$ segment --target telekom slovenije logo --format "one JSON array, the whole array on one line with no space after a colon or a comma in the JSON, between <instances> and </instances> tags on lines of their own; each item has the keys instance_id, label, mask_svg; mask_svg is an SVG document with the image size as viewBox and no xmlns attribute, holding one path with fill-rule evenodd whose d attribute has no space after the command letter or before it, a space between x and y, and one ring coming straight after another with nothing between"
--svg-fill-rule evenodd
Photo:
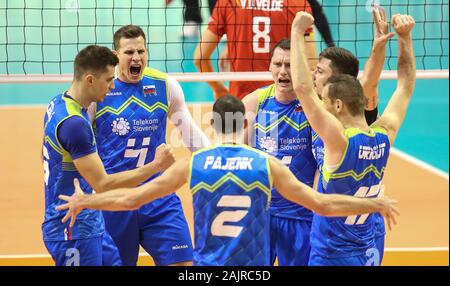
<instances>
[{"instance_id":1,"label":"telekom slovenije logo","mask_svg":"<svg viewBox=\"0 0 450 286\"><path fill-rule=\"evenodd\" d=\"M117 118L116 121L115 119L111 125L112 127L112 132L113 132L118 135L122 136L128 134L130 128L129 126L129 122L127 122L127 120L123 118Z\"/></svg>"}]
</instances>

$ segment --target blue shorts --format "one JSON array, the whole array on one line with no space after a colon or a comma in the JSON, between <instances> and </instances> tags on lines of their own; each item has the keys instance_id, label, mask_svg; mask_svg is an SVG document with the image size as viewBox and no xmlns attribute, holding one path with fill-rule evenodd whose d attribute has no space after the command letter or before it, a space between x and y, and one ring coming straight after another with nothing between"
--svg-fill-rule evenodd
<instances>
[{"instance_id":1,"label":"blue shorts","mask_svg":"<svg viewBox=\"0 0 450 286\"><path fill-rule=\"evenodd\" d=\"M56 266L120 266L122 265L119 253L117 248L109 235L105 233L103 236L93 238L85 239L62 241L44 241L46 248L51 255L54 261Z\"/></svg>"},{"instance_id":2,"label":"blue shorts","mask_svg":"<svg viewBox=\"0 0 450 286\"><path fill-rule=\"evenodd\" d=\"M381 266L381 264L383 260L384 255L385 241L385 235L383 234L384 235L375 236L375 246L377 249L379 253L379 263Z\"/></svg>"},{"instance_id":3,"label":"blue shorts","mask_svg":"<svg viewBox=\"0 0 450 286\"><path fill-rule=\"evenodd\" d=\"M270 241L271 246L270 253L270 257L272 265L275 261L275 258L278 257L278 266L307 266L308 264L311 247L310 246L310 235L312 222L279 217L270 215L270 222L271 226Z\"/></svg>"},{"instance_id":4,"label":"blue shorts","mask_svg":"<svg viewBox=\"0 0 450 286\"><path fill-rule=\"evenodd\" d=\"M311 266L380 266L380 258L378 249L375 247L366 250L365 254L347 257L330 258L322 256L318 254L313 250L311 252L310 259L308 265Z\"/></svg>"},{"instance_id":5,"label":"blue shorts","mask_svg":"<svg viewBox=\"0 0 450 286\"><path fill-rule=\"evenodd\" d=\"M152 257L156 265L166 265L193 260L193 248L189 228L182 207L180 200L176 194L172 194L143 206L139 210L120 212L103 212L106 229L113 239L119 250L123 265L132 266L136 265L139 253L140 244Z\"/></svg>"},{"instance_id":6,"label":"blue shorts","mask_svg":"<svg viewBox=\"0 0 450 286\"><path fill-rule=\"evenodd\" d=\"M122 262L119 251L112 238L107 232L103 235L102 244L102 254L103 260L102 265L105 266L122 266Z\"/></svg>"},{"instance_id":7,"label":"blue shorts","mask_svg":"<svg viewBox=\"0 0 450 286\"><path fill-rule=\"evenodd\" d=\"M325 257L318 255L317 255L313 252L312 251L308 266L363 266L365 265L367 261L367 257L366 255L354 256L350 257L330 258Z\"/></svg>"}]
</instances>

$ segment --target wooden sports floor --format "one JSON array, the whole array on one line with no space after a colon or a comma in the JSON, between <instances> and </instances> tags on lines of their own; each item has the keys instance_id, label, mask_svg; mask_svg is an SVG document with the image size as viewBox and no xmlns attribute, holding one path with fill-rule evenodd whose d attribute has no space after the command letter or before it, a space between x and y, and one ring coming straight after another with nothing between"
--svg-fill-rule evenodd
<instances>
[{"instance_id":1,"label":"wooden sports floor","mask_svg":"<svg viewBox=\"0 0 450 286\"><path fill-rule=\"evenodd\" d=\"M0 163L0 265L53 265L42 241L41 225L44 214L43 172L40 159L42 138L42 125L45 109L41 106L36 107L4 107L0 109L1 134ZM448 175L442 174L398 152L392 153L384 181L387 195L398 200L398 205L401 212L397 226L391 231L387 232L384 265L449 265L449 186ZM191 196L185 185L178 193L182 200L185 213L192 229L192 215ZM138 265L153 265L152 259L145 255L141 255ZM182 147L176 147L176 158L189 156L188 151ZM205 129L209 121L208 117L199 120L194 118ZM212 105L202 105L202 114L209 112ZM175 135L169 142L179 142ZM169 135L173 128L169 126Z\"/></svg>"}]
</instances>

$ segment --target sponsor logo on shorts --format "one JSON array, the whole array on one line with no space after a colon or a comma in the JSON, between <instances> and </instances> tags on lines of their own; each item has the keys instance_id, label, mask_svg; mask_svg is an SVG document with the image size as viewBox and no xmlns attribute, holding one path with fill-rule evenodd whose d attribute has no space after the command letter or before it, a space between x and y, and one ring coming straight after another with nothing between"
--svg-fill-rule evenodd
<instances>
[{"instance_id":1,"label":"sponsor logo on shorts","mask_svg":"<svg viewBox=\"0 0 450 286\"><path fill-rule=\"evenodd\" d=\"M187 245L174 245L176 246L172 246L172 250L186 249L190 247Z\"/></svg>"}]
</instances>

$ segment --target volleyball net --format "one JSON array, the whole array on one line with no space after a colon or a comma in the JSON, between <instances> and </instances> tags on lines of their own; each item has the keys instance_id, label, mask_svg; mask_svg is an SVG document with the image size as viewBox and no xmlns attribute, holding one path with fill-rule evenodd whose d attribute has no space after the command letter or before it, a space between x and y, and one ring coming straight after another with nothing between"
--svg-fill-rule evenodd
<instances>
[{"instance_id":1,"label":"volleyball net","mask_svg":"<svg viewBox=\"0 0 450 286\"><path fill-rule=\"evenodd\" d=\"M113 36L114 32L123 25L132 24L141 26L146 33L149 50L149 66L174 75L181 81L234 80L270 80L270 73L213 73L209 75L200 74L193 65L193 52L200 39L182 37L183 24L183 1L175 0L167 7L164 0L119 1L107 0L30 0L16 1L0 0L0 82L66 82L72 79L74 57L85 45L96 44L112 48ZM322 6L328 20L335 44L351 51L361 60L361 69L370 53L374 34L371 10L372 3L378 4L386 9L388 17L397 13L411 14L417 20L413 36L415 53L419 78L448 78L448 48L449 0L321 0ZM381 78L395 78L398 52L396 41L392 40L388 43L385 67ZM209 12L206 0L199 1L203 20L202 31L206 28ZM327 47L316 31L317 48L319 51ZM214 61L226 44L222 42L212 56Z\"/></svg>"}]
</instances>

